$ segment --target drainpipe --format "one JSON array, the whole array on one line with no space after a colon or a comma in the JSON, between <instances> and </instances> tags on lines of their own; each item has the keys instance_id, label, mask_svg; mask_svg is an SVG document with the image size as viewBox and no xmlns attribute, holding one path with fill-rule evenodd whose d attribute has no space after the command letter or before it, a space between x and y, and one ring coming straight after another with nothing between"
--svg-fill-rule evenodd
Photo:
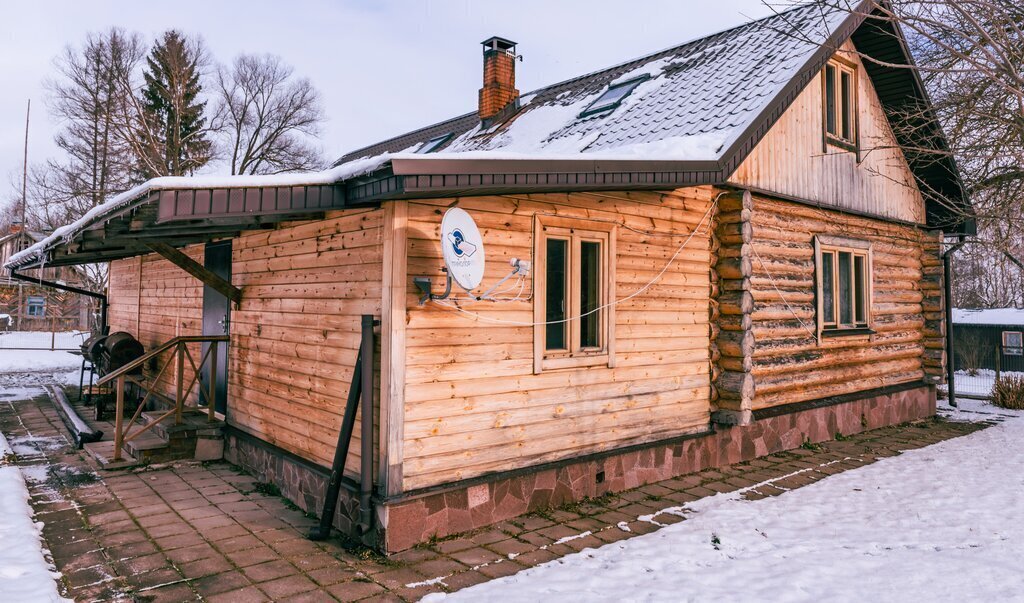
<instances>
[{"instance_id":1,"label":"drainpipe","mask_svg":"<svg viewBox=\"0 0 1024 603\"><path fill-rule=\"evenodd\" d=\"M955 354L953 333L952 270L952 254L966 243L962 235L956 243L942 253L944 289L944 306L946 329L945 345L946 349L946 364L947 394L950 406L957 407L955 388Z\"/></svg>"},{"instance_id":2,"label":"drainpipe","mask_svg":"<svg viewBox=\"0 0 1024 603\"><path fill-rule=\"evenodd\" d=\"M361 442L360 511L359 525L364 535L372 529L372 517L371 502L373 482L373 457L374 411L373 400L374 350L375 346L373 330L375 323L372 315L362 315L362 337L360 350L361 372Z\"/></svg>"}]
</instances>

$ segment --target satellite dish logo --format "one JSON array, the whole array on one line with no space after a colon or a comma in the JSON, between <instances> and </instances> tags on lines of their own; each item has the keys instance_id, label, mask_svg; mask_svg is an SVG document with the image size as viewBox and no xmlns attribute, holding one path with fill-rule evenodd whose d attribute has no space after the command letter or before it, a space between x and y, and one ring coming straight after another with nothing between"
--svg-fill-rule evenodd
<instances>
[{"instance_id":1,"label":"satellite dish logo","mask_svg":"<svg viewBox=\"0 0 1024 603\"><path fill-rule=\"evenodd\" d=\"M473 256L477 250L477 246L465 240L465 236L460 229L456 228L449 233L448 237L454 251L459 258L468 258Z\"/></svg>"}]
</instances>

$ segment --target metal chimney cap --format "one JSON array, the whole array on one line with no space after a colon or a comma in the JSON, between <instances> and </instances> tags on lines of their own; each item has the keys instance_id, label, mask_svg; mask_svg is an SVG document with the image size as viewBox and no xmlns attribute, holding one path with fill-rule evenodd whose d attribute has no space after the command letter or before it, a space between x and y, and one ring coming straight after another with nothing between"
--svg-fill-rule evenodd
<instances>
[{"instance_id":1,"label":"metal chimney cap","mask_svg":"<svg viewBox=\"0 0 1024 603\"><path fill-rule=\"evenodd\" d=\"M517 43L508 39L496 36L493 36L480 43L484 46L485 52L489 50L513 50Z\"/></svg>"}]
</instances>

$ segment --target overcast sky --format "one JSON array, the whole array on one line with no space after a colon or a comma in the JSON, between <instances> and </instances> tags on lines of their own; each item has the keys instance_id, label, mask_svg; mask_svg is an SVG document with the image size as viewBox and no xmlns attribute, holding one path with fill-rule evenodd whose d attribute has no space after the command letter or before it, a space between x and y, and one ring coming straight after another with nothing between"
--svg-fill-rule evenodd
<instances>
[{"instance_id":1,"label":"overcast sky","mask_svg":"<svg viewBox=\"0 0 1024 603\"><path fill-rule=\"evenodd\" d=\"M321 92L328 119L321 144L332 159L349 150L475 109L481 80L481 41L494 34L515 40L525 61L517 65L517 88L527 91L662 49L772 13L762 0L532 0L306 1L272 2L268 0L175 0L170 2L21 0L6 3L0 29L0 198L10 197L9 179L21 170L26 99L33 99L29 147L30 163L40 162L58 152L51 140L59 125L48 112L42 80L53 75L53 60L67 44L79 45L87 33L117 26L140 32L151 40L169 27L202 36L216 61L227 62L240 53L273 53L294 66L297 73L309 77Z\"/></svg>"}]
</instances>

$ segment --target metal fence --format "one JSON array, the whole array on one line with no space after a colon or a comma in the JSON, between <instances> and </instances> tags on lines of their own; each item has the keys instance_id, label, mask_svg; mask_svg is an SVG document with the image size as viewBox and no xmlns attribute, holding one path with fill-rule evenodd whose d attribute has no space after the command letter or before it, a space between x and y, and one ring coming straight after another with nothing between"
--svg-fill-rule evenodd
<instances>
[{"instance_id":1,"label":"metal fence","mask_svg":"<svg viewBox=\"0 0 1024 603\"><path fill-rule=\"evenodd\" d=\"M89 335L89 331L79 330L60 330L51 328L47 330L33 331L0 331L0 349L15 350L78 350L83 342Z\"/></svg>"},{"instance_id":2,"label":"metal fence","mask_svg":"<svg viewBox=\"0 0 1024 603\"><path fill-rule=\"evenodd\" d=\"M955 368L955 390L957 396L986 399L990 397L996 380L1003 376L1012 375L1024 377L1024 347L1014 346L1006 346L978 341L965 341L956 341Z\"/></svg>"}]
</instances>

